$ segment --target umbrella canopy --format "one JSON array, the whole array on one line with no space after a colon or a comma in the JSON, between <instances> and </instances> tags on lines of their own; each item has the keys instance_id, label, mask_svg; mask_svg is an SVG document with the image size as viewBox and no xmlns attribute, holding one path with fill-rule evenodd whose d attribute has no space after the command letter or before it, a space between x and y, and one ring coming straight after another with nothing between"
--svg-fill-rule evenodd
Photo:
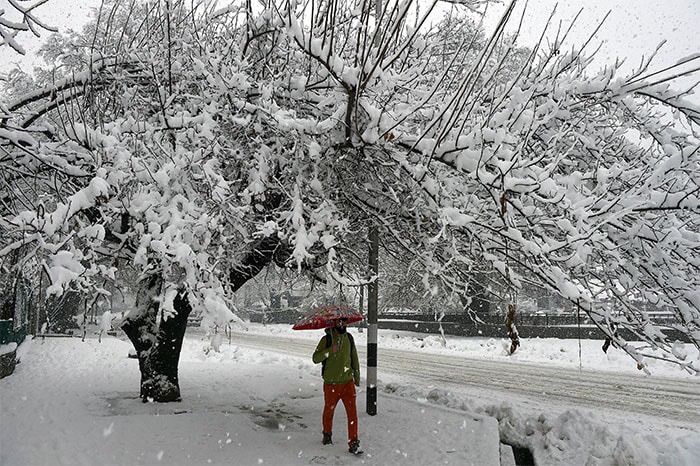
<instances>
[{"instance_id":1,"label":"umbrella canopy","mask_svg":"<svg viewBox=\"0 0 700 466\"><path fill-rule=\"evenodd\" d=\"M354 309L349 307L334 305L327 305L312 310L299 318L293 328L295 330L305 330L322 329L334 326L335 320L342 319L346 319L348 324L363 320L364 316Z\"/></svg>"}]
</instances>

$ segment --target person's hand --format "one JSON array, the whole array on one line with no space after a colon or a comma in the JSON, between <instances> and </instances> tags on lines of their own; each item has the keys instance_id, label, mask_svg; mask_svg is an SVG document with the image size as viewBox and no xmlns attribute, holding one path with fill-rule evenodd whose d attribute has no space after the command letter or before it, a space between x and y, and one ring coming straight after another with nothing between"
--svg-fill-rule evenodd
<instances>
[{"instance_id":1,"label":"person's hand","mask_svg":"<svg viewBox=\"0 0 700 466\"><path fill-rule=\"evenodd\" d=\"M338 351L338 345L337 343L333 343L332 346L332 351L333 353L337 353Z\"/></svg>"}]
</instances>

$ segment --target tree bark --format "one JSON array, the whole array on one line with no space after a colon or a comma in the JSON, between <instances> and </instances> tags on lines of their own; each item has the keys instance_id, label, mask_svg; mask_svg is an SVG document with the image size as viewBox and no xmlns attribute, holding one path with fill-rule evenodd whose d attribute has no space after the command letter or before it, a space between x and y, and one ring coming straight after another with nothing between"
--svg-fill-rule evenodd
<instances>
[{"instance_id":1,"label":"tree bark","mask_svg":"<svg viewBox=\"0 0 700 466\"><path fill-rule=\"evenodd\" d=\"M178 371L180 355L188 317L192 309L185 290L179 292L174 301L175 315L158 321L158 314L160 310L160 297L163 281L162 274L154 273L145 280L137 296L137 312L135 316L126 318L122 328L134 346L137 353L141 375L140 396L144 402L164 402L181 401Z\"/></svg>"},{"instance_id":2,"label":"tree bark","mask_svg":"<svg viewBox=\"0 0 700 466\"><path fill-rule=\"evenodd\" d=\"M285 246L281 244L279 239L276 235L263 238L251 249L238 266L232 268L229 273L229 284L232 291L235 292L243 286L246 282L254 277L264 268L268 265L273 262L283 266L286 259L289 255L289 251Z\"/></svg>"},{"instance_id":3,"label":"tree bark","mask_svg":"<svg viewBox=\"0 0 700 466\"><path fill-rule=\"evenodd\" d=\"M121 327L134 346L138 357L141 376L140 389L140 396L144 402L166 402L181 401L181 393L179 385L179 360L187 324L188 317L192 310L186 290L181 289L174 300L175 315L164 319L158 319L163 281L162 273L157 272L150 275L145 279L137 294L136 311L133 316L127 317ZM254 277L266 266L273 262L284 262L286 249L280 246L279 238L274 236L261 239L243 259L240 265L230 270L229 276L231 289L235 292L249 280Z\"/></svg>"}]
</instances>

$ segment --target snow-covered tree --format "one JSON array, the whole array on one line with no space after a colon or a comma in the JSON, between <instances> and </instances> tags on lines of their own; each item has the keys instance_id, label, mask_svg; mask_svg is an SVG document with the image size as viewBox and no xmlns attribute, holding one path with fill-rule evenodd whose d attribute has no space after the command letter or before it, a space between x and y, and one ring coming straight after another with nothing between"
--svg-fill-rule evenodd
<instances>
[{"instance_id":1,"label":"snow-covered tree","mask_svg":"<svg viewBox=\"0 0 700 466\"><path fill-rule=\"evenodd\" d=\"M616 65L590 73L590 58L558 41L549 49L520 50L503 30L515 2L489 36L463 17L450 17L451 35L434 13L436 2L416 10L414 2L387 2L377 20L374 5L363 1L234 3L221 9L189 9L186 2L174 0L133 6L114 2L101 12L87 49L71 51L70 72L6 104L0 125L3 257L14 251L41 264L51 280L49 295L71 288L99 293L105 280L114 280L123 266L137 268L141 284L137 305L122 324L140 356L143 399L178 400L177 363L187 315L195 308L211 323L233 320L230 295L269 263L351 286L367 282L365 233L370 226L380 229L383 247L419 275L426 293L465 296L476 276L501 274L507 296L530 282L560 294L589 315L602 332L644 366L644 357L664 358L697 372L648 316L634 306L640 296L677 316L674 326L698 347L700 340L699 225L698 106L666 85L669 73L687 74L682 65L654 72L648 62L630 76L618 77ZM615 329L630 328L646 346L638 347L623 340Z\"/></svg>"},{"instance_id":2,"label":"snow-covered tree","mask_svg":"<svg viewBox=\"0 0 700 466\"><path fill-rule=\"evenodd\" d=\"M9 0L9 10L0 9L0 47L6 46L9 47L19 54L24 55L26 52L21 42L20 34L30 32L39 37L42 30L55 32L56 28L44 22L41 18L37 17L33 10L49 1L50 0L38 0L30 2L19 0ZM20 16L21 20L9 19L4 14L10 12Z\"/></svg>"},{"instance_id":3,"label":"snow-covered tree","mask_svg":"<svg viewBox=\"0 0 700 466\"><path fill-rule=\"evenodd\" d=\"M652 72L647 62L629 76L617 77L617 64L589 75L590 60L578 48L566 52L558 41L550 50L535 49L513 74L509 56L514 47L500 30L502 23L474 59L468 36L452 53L446 67L442 49L406 24L407 4L389 4L377 35L373 34L371 14L359 15L351 7L336 10L335 29L329 29L323 21L303 20L289 12L281 19L292 40L337 82L339 113L345 135L345 153L357 154L376 171L360 171L352 188L344 191L383 227L390 240L404 246L424 273L426 289L463 292L473 266L487 261L517 290L528 279L557 292L587 313L603 332L644 366L644 357L671 358L692 372L698 369L687 363L648 315L637 307L640 297L676 314L675 327L698 346L698 221L698 106L688 99L689 89L672 90L666 83L672 74L685 75L697 68L698 57L690 57L671 69ZM641 349L622 340L615 330L624 326L649 345ZM597 306L602 299L618 303L616 307Z\"/></svg>"}]
</instances>

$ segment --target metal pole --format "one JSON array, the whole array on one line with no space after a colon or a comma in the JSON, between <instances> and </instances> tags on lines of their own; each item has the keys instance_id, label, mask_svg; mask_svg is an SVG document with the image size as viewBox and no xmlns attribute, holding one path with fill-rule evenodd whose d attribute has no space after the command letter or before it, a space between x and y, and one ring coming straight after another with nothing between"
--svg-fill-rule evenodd
<instances>
[{"instance_id":1,"label":"metal pole","mask_svg":"<svg viewBox=\"0 0 700 466\"><path fill-rule=\"evenodd\" d=\"M362 284L359 288L360 293L359 302L359 308L360 314L364 314L364 289L366 288ZM358 328L358 332L361 333L363 332L363 327L360 325Z\"/></svg>"},{"instance_id":2,"label":"metal pole","mask_svg":"<svg viewBox=\"0 0 700 466\"><path fill-rule=\"evenodd\" d=\"M377 350L378 346L377 341L378 329L378 227L372 226L369 232L369 267L373 278L368 287L368 324L367 347L367 393L366 412L370 415L376 415L377 411Z\"/></svg>"},{"instance_id":3,"label":"metal pole","mask_svg":"<svg viewBox=\"0 0 700 466\"><path fill-rule=\"evenodd\" d=\"M366 409L367 414L372 415L377 415L377 375L378 321L378 233L377 226L371 226L368 235L369 243L369 268L373 279L368 286L368 324L367 347L367 386ZM382 4L381 0L376 0L375 21L376 25L375 40L375 46L379 47L381 43L379 32L379 25L382 15Z\"/></svg>"}]
</instances>

